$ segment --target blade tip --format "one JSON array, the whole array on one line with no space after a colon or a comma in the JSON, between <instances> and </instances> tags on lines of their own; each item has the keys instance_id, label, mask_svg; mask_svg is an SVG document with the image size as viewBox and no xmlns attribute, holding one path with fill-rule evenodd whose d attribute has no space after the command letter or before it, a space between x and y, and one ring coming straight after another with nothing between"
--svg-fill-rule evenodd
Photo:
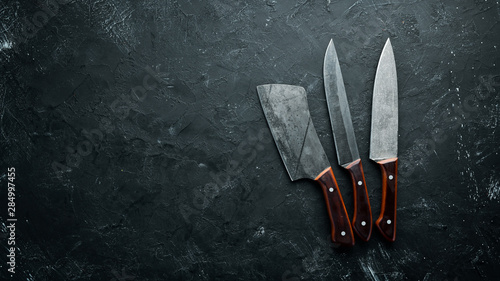
<instances>
[{"instance_id":1,"label":"blade tip","mask_svg":"<svg viewBox=\"0 0 500 281\"><path fill-rule=\"evenodd\" d=\"M331 38L328 45L327 50L329 50L333 48L335 48L334 45L333 38Z\"/></svg>"},{"instance_id":2,"label":"blade tip","mask_svg":"<svg viewBox=\"0 0 500 281\"><path fill-rule=\"evenodd\" d=\"M324 66L322 67L325 67L328 60L330 60L336 57L337 56L336 53L335 46L333 40L334 39L330 39L329 43L325 52L325 54L323 64ZM325 71L325 68L322 70Z\"/></svg>"},{"instance_id":3,"label":"blade tip","mask_svg":"<svg viewBox=\"0 0 500 281\"><path fill-rule=\"evenodd\" d=\"M392 44L390 38L387 38L384 48L385 49L389 48L392 49Z\"/></svg>"}]
</instances>

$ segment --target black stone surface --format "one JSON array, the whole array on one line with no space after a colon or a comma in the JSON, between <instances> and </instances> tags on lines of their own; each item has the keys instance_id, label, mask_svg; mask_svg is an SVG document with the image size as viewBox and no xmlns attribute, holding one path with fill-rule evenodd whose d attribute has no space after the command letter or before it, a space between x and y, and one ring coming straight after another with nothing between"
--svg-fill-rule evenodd
<instances>
[{"instance_id":1,"label":"black stone surface","mask_svg":"<svg viewBox=\"0 0 500 281\"><path fill-rule=\"evenodd\" d=\"M0 66L1 246L0 280L429 280L497 280L499 276L500 188L498 120L500 116L500 5L498 1L408 1L261 0L239 1L146 1L95 0L1 1L0 8ZM398 221L396 242L388 244L376 230L367 244L359 240L351 250L334 248L329 239L330 227L320 188L308 181L290 182L261 111L255 86L265 83L285 83L305 86L314 123L331 162L348 209L352 216L352 190L348 174L337 165L323 89L322 62L328 41L333 37L339 55L359 147L364 166L374 218L378 217L381 198L379 167L368 159L373 80L380 52L388 36L392 42L397 63L400 96ZM16 168L16 274L8 273L7 167Z\"/></svg>"}]
</instances>

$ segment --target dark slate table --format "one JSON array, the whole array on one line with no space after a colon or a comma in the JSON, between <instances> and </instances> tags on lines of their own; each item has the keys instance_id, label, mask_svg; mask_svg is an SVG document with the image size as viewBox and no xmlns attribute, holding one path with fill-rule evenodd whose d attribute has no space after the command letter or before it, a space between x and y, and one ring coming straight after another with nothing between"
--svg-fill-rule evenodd
<instances>
[{"instance_id":1,"label":"dark slate table","mask_svg":"<svg viewBox=\"0 0 500 281\"><path fill-rule=\"evenodd\" d=\"M500 278L499 258L500 204L499 140L500 96L500 5L497 0L455 1L307 1L260 0L256 1L143 1L95 0L2 1L0 12L0 107L2 255L0 273L1 280L400 280L494 280ZM348 175L337 163L323 90L322 69L323 56L330 38L334 38L341 65L375 219L379 213L381 197L380 172L376 164L368 159L373 81L380 52L387 38L391 38L397 63L399 91L399 177L397 239L393 244L385 241L375 229L370 242L357 241L353 249L335 248L329 239L330 226L321 191L312 181L290 182L267 126L255 88L263 83L283 83L303 86L307 91L312 118L334 170L350 216L353 208L352 189ZM8 215L8 169L15 167L14 216ZM9 237L14 233L15 273L8 272ZM7 219L17 218L14 230Z\"/></svg>"}]
</instances>

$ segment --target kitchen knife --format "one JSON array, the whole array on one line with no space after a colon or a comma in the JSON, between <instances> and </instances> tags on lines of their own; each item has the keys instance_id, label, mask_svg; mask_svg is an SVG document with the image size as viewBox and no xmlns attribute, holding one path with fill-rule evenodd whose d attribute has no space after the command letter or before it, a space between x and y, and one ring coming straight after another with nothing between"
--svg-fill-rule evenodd
<instances>
[{"instance_id":1,"label":"kitchen knife","mask_svg":"<svg viewBox=\"0 0 500 281\"><path fill-rule=\"evenodd\" d=\"M395 241L396 229L396 212L397 190L397 166L398 160L397 156L398 132L398 99L397 78L395 60L391 43L388 38L381 55L375 77L373 95L371 132L370 149L370 158L378 163L381 169L382 175L382 195L381 212L376 224L384 237L390 241Z\"/></svg>"},{"instance_id":2,"label":"kitchen knife","mask_svg":"<svg viewBox=\"0 0 500 281\"><path fill-rule=\"evenodd\" d=\"M354 206L354 213L352 221L352 227L359 237L365 241L369 241L372 230L372 216L364 174L361 161L359 154L350 113L349 107L337 53L332 39L330 41L325 54L323 70L325 91L326 97L338 161L341 166L349 171L353 184Z\"/></svg>"},{"instance_id":3,"label":"kitchen knife","mask_svg":"<svg viewBox=\"0 0 500 281\"><path fill-rule=\"evenodd\" d=\"M292 181L305 178L315 180L321 186L327 206L332 229L331 237L334 243L346 245L354 245L354 239L351 226L342 197L328 159L320 142L310 116L305 89L298 86L279 84L257 85L257 89L262 107L272 134L286 169Z\"/></svg>"}]
</instances>

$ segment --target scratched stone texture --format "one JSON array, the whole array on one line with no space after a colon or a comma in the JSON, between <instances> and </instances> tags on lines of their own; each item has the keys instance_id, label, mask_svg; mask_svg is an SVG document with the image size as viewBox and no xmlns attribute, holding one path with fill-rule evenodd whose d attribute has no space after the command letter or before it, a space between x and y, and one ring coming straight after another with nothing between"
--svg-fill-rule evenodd
<instances>
[{"instance_id":1,"label":"scratched stone texture","mask_svg":"<svg viewBox=\"0 0 500 281\"><path fill-rule=\"evenodd\" d=\"M500 116L500 3L494 0L398 1L272 0L226 1L38 0L0 1L0 103L1 247L0 279L5 280L468 280L500 280L500 187L499 154L500 132L496 130ZM352 189L349 177L337 164L323 88L322 67L324 53L331 37L336 43L361 156L363 161L374 219L378 217L381 199L381 183L379 167L368 159L373 81L380 53L387 38L391 39L397 64L399 92L399 159L397 240L388 244L375 229L369 242L358 241L351 249L335 248L329 240L330 225L321 191L312 181L290 181L270 133L257 97L256 86L267 83L286 83L305 87L313 121L333 167L349 213L352 217ZM7 167L16 167L16 274L7 273Z\"/></svg>"}]
</instances>

